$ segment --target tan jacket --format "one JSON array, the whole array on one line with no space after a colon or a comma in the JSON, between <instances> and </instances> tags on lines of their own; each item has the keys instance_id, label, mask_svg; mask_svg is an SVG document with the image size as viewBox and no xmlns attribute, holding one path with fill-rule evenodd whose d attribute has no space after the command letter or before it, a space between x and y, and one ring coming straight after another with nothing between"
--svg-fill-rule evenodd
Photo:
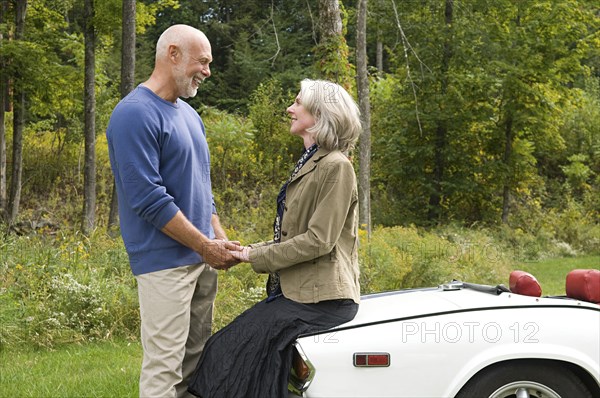
<instances>
[{"instance_id":1,"label":"tan jacket","mask_svg":"<svg viewBox=\"0 0 600 398\"><path fill-rule=\"evenodd\" d=\"M321 301L346 298L359 303L360 299L358 252L358 196L355 172L349 159L339 151L330 152L320 148L288 185L281 231L281 242L276 244L272 241L254 245L250 253L250 260L255 271L261 273L279 272L282 290L287 298L304 303L315 303Z\"/></svg>"}]
</instances>

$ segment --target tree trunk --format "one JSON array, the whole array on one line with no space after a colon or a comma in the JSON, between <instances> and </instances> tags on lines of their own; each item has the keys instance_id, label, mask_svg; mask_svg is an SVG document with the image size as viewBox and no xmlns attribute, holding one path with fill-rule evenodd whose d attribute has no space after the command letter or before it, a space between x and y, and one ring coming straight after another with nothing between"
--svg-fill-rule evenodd
<instances>
[{"instance_id":1,"label":"tree trunk","mask_svg":"<svg viewBox=\"0 0 600 398\"><path fill-rule=\"evenodd\" d=\"M24 119L25 107L25 94L20 77L19 73L17 72L14 83L13 92L13 132L12 169L10 189L10 197L8 207L8 223L11 224L15 222L19 212L21 191L22 179L22 160ZM27 0L16 2L15 25L15 40L23 40L25 28L25 21L27 6Z\"/></svg>"},{"instance_id":2,"label":"tree trunk","mask_svg":"<svg viewBox=\"0 0 600 398\"><path fill-rule=\"evenodd\" d=\"M322 43L327 38L337 36L342 34L342 28L343 28L338 0L319 0L319 30L321 41Z\"/></svg>"},{"instance_id":3,"label":"tree trunk","mask_svg":"<svg viewBox=\"0 0 600 398\"><path fill-rule=\"evenodd\" d=\"M381 76L383 72L383 42L382 42L380 37L378 37L376 45L376 67L378 71L378 72Z\"/></svg>"},{"instance_id":4,"label":"tree trunk","mask_svg":"<svg viewBox=\"0 0 600 398\"><path fill-rule=\"evenodd\" d=\"M367 6L368 0L359 0L358 8L356 56L357 64L357 86L359 107L361 112L361 119L363 130L360 140L359 147L359 151L360 155L359 160L359 221L362 227L366 229L369 238L371 234L370 171L371 143L369 84L367 65L366 33L367 27Z\"/></svg>"},{"instance_id":5,"label":"tree trunk","mask_svg":"<svg viewBox=\"0 0 600 398\"><path fill-rule=\"evenodd\" d=\"M7 101L8 76L4 71L0 75L0 220L5 220L7 214L6 210L7 204L7 180L6 167L7 163L6 140L5 116ZM4 26L8 5L6 0L0 0L0 26ZM0 61L0 70L6 71L6 63L3 57ZM4 37L3 30L0 30L0 48L4 42Z\"/></svg>"},{"instance_id":6,"label":"tree trunk","mask_svg":"<svg viewBox=\"0 0 600 398\"><path fill-rule=\"evenodd\" d=\"M95 119L95 46L96 38L93 21L94 15L94 4L93 0L84 0L84 16L85 64L84 91L84 125L85 147L84 174L84 197L82 230L84 234L88 234L93 230L95 223L96 188Z\"/></svg>"},{"instance_id":7,"label":"tree trunk","mask_svg":"<svg viewBox=\"0 0 600 398\"><path fill-rule=\"evenodd\" d=\"M514 133L513 130L513 122L512 115L508 114L505 126L505 148L503 160L505 166L506 174L504 177L503 195L502 214L501 219L503 224L507 224L509 215L510 207L510 188L509 179L510 162L512 155L512 145Z\"/></svg>"},{"instance_id":8,"label":"tree trunk","mask_svg":"<svg viewBox=\"0 0 600 398\"><path fill-rule=\"evenodd\" d=\"M136 0L123 0L122 11L122 41L121 64L121 98L125 97L127 94L133 90L135 82L135 69L136 25ZM110 208L108 223L108 230L110 231L115 229L118 223L118 201L115 184L113 183Z\"/></svg>"},{"instance_id":9,"label":"tree trunk","mask_svg":"<svg viewBox=\"0 0 600 398\"><path fill-rule=\"evenodd\" d=\"M430 195L429 201L428 220L436 223L440 222L442 215L442 207L441 203L443 195L443 183L445 171L445 153L447 149L447 136L448 130L444 106L446 99L448 84L448 73L450 61L452 57L452 38L453 0L446 0L445 5L445 33L443 50L440 70L441 76L440 99L441 97L440 112L440 116L438 120L435 134L434 147L433 189Z\"/></svg>"},{"instance_id":10,"label":"tree trunk","mask_svg":"<svg viewBox=\"0 0 600 398\"><path fill-rule=\"evenodd\" d=\"M319 36L319 43L317 47L316 55L318 68L323 78L335 82L348 89L351 87L353 78L348 58L349 49L344 36L344 28L339 0L319 0L319 21L318 26Z\"/></svg>"},{"instance_id":11,"label":"tree trunk","mask_svg":"<svg viewBox=\"0 0 600 398\"><path fill-rule=\"evenodd\" d=\"M511 90L503 94L509 99L506 104L504 132L505 144L503 159L504 167L503 174L503 198L501 220L502 224L507 224L509 219L511 195L511 175L512 171L510 165L512 157L514 134L514 107L510 99L516 97L516 94ZM521 11L519 6L517 6L517 15L515 21L516 28L521 28L521 20L520 16ZM514 42L512 46L516 46Z\"/></svg>"},{"instance_id":12,"label":"tree trunk","mask_svg":"<svg viewBox=\"0 0 600 398\"><path fill-rule=\"evenodd\" d=\"M120 85L121 98L125 97L128 93L132 91L134 87L135 73L135 64L136 56L135 52L136 44L136 0L123 0L122 19L122 41L121 64L121 87Z\"/></svg>"}]
</instances>

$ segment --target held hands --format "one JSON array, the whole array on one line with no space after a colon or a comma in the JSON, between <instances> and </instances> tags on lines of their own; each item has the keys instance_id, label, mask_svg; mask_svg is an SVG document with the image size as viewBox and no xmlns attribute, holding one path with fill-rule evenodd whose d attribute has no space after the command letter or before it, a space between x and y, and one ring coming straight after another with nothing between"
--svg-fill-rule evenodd
<instances>
[{"instance_id":1,"label":"held hands","mask_svg":"<svg viewBox=\"0 0 600 398\"><path fill-rule=\"evenodd\" d=\"M209 264L214 268L220 270L227 270L241 262L249 262L249 253L251 249L249 246L241 246L240 241L230 241L218 239L214 239L204 245L203 250L201 254L205 262Z\"/></svg>"},{"instance_id":2,"label":"held hands","mask_svg":"<svg viewBox=\"0 0 600 398\"><path fill-rule=\"evenodd\" d=\"M220 270L226 270L236 265L240 262L238 258L232 255L230 248L231 246L239 248L240 242L215 239L205 243L201 254L205 262L209 264L214 268Z\"/></svg>"},{"instance_id":3,"label":"held hands","mask_svg":"<svg viewBox=\"0 0 600 398\"><path fill-rule=\"evenodd\" d=\"M231 255L236 259L241 262L251 262L249 257L251 248L248 246L241 246L239 242L227 242L226 247Z\"/></svg>"}]
</instances>

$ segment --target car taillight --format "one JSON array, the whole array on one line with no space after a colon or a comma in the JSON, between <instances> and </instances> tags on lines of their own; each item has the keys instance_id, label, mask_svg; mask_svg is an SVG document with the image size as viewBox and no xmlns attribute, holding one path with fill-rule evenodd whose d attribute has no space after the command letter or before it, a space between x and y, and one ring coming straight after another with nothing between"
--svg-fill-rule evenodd
<instances>
[{"instance_id":1,"label":"car taillight","mask_svg":"<svg viewBox=\"0 0 600 398\"><path fill-rule=\"evenodd\" d=\"M296 394L301 395L309 386L314 376L314 368L304 353L299 345L294 345L290 376L289 380L288 389Z\"/></svg>"},{"instance_id":2,"label":"car taillight","mask_svg":"<svg viewBox=\"0 0 600 398\"><path fill-rule=\"evenodd\" d=\"M305 381L309 377L310 373L310 368L303 359L295 348L292 363L292 367L294 371L296 377L301 381Z\"/></svg>"},{"instance_id":3,"label":"car taillight","mask_svg":"<svg viewBox=\"0 0 600 398\"><path fill-rule=\"evenodd\" d=\"M389 353L354 353L353 358L353 365L356 367L386 367L390 366L391 360Z\"/></svg>"}]
</instances>

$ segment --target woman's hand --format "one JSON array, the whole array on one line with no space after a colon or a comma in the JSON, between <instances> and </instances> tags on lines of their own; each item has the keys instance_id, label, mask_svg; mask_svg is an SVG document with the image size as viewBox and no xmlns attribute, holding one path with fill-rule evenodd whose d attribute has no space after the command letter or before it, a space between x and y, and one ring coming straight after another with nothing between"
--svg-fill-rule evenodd
<instances>
[{"instance_id":1,"label":"woman's hand","mask_svg":"<svg viewBox=\"0 0 600 398\"><path fill-rule=\"evenodd\" d=\"M238 260L242 262L250 262L249 256L251 248L248 246L241 246L239 242L227 242L226 247L231 255Z\"/></svg>"}]
</instances>

